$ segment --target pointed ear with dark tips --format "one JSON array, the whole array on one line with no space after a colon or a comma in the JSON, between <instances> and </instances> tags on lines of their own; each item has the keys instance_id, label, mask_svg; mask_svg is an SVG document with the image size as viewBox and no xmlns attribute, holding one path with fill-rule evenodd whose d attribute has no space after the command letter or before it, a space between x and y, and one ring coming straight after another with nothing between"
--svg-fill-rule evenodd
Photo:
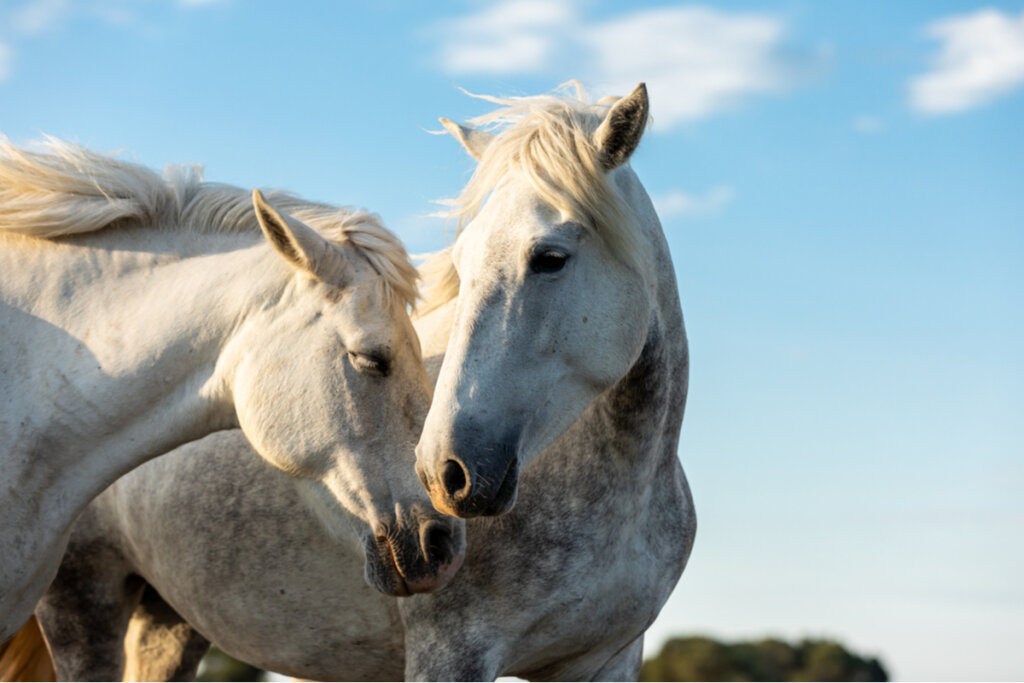
<instances>
[{"instance_id":1,"label":"pointed ear with dark tips","mask_svg":"<svg viewBox=\"0 0 1024 683\"><path fill-rule=\"evenodd\" d=\"M258 189L253 189L253 204L262 231L274 249L293 266L306 271L318 278L327 266L326 260L330 252L330 247L326 240L313 229L304 223L278 210L268 202Z\"/></svg>"},{"instance_id":2,"label":"pointed ear with dark tips","mask_svg":"<svg viewBox=\"0 0 1024 683\"><path fill-rule=\"evenodd\" d=\"M440 118L439 121L448 131L452 136L456 138L473 158L478 161L481 159L486 149L495 136L491 133L476 129L463 126L447 118Z\"/></svg>"},{"instance_id":3,"label":"pointed ear with dark tips","mask_svg":"<svg viewBox=\"0 0 1024 683\"><path fill-rule=\"evenodd\" d=\"M640 83L631 94L621 99L612 106L607 115L594 134L594 142L599 151L604 168L609 171L625 163L633 153L640 142L649 114L649 102L645 83Z\"/></svg>"}]
</instances>

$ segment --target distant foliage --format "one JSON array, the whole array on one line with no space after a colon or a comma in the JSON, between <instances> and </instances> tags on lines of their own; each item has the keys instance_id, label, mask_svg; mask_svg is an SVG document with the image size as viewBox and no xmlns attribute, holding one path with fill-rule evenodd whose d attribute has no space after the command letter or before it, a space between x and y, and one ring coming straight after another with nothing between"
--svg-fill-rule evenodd
<instances>
[{"instance_id":1,"label":"distant foliage","mask_svg":"<svg viewBox=\"0 0 1024 683\"><path fill-rule=\"evenodd\" d=\"M215 646L212 646L201 662L196 681L219 681L228 682L251 681L265 681L265 671L235 659Z\"/></svg>"},{"instance_id":2,"label":"distant foliage","mask_svg":"<svg viewBox=\"0 0 1024 683\"><path fill-rule=\"evenodd\" d=\"M705 637L684 637L669 640L656 657L643 661L639 681L889 681L887 671L877 658L864 658L849 652L839 643L829 640L804 640L795 645L774 639L727 644ZM197 681L266 681L264 671L235 659L214 646L202 660Z\"/></svg>"},{"instance_id":3,"label":"distant foliage","mask_svg":"<svg viewBox=\"0 0 1024 683\"><path fill-rule=\"evenodd\" d=\"M643 661L639 681L888 681L888 673L878 659L861 657L850 652L837 642L829 640L805 640L795 645L771 638L755 642L723 643L704 637L684 637L669 640L656 657Z\"/></svg>"}]
</instances>

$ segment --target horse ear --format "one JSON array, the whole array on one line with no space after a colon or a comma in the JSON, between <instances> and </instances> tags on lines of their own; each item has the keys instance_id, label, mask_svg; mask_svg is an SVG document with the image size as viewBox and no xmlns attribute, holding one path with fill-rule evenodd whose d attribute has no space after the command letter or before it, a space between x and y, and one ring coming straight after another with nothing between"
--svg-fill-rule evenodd
<instances>
[{"instance_id":1,"label":"horse ear","mask_svg":"<svg viewBox=\"0 0 1024 683\"><path fill-rule=\"evenodd\" d=\"M599 151L604 168L609 171L625 163L633 153L640 142L649 114L649 104L646 85L641 82L631 94L617 101L612 107L594 134L594 142Z\"/></svg>"},{"instance_id":2,"label":"horse ear","mask_svg":"<svg viewBox=\"0 0 1024 683\"><path fill-rule=\"evenodd\" d=\"M494 134L477 129L466 127L446 118L440 118L439 121L448 131L452 136L456 138L473 158L478 161L482 158L484 152L495 136Z\"/></svg>"},{"instance_id":3,"label":"horse ear","mask_svg":"<svg viewBox=\"0 0 1024 683\"><path fill-rule=\"evenodd\" d=\"M329 246L326 240L306 224L279 211L269 203L258 189L253 189L253 204L260 225L264 234L275 250L291 264L317 277L326 265L324 261L329 252Z\"/></svg>"}]
</instances>

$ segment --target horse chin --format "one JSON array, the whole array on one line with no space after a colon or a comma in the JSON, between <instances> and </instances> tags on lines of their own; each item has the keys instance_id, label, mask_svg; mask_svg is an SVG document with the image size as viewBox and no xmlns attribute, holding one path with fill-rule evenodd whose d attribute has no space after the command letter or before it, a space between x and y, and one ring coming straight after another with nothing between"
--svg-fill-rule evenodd
<instances>
[{"instance_id":1,"label":"horse chin","mask_svg":"<svg viewBox=\"0 0 1024 683\"><path fill-rule=\"evenodd\" d=\"M366 559L364 577L370 586L384 594L396 597L408 597L417 593L427 593L439 590L449 583L461 567L465 559L464 536L460 532L445 545L439 556L432 559L420 557L401 563L397 559L407 555L396 551L393 540L383 536L368 536L364 541Z\"/></svg>"},{"instance_id":2,"label":"horse chin","mask_svg":"<svg viewBox=\"0 0 1024 683\"><path fill-rule=\"evenodd\" d=\"M383 575L379 572L372 569L370 563L367 563L364 577L369 586L382 593L394 597L407 597L413 594L400 575L396 574Z\"/></svg>"},{"instance_id":3,"label":"horse chin","mask_svg":"<svg viewBox=\"0 0 1024 683\"><path fill-rule=\"evenodd\" d=\"M434 592L443 588L449 583L461 567L465 558L465 554L458 554L439 566L434 574L419 577L415 579L404 579L405 585L411 594Z\"/></svg>"}]
</instances>

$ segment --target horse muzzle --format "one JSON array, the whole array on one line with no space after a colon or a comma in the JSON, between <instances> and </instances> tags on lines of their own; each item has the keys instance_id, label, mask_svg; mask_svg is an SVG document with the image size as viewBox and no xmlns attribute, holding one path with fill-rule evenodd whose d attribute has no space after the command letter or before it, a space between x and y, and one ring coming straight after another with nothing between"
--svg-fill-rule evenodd
<instances>
[{"instance_id":1,"label":"horse muzzle","mask_svg":"<svg viewBox=\"0 0 1024 683\"><path fill-rule=\"evenodd\" d=\"M462 565L465 557L465 527L461 520L441 516L432 512L425 514L410 514L411 519L399 519L392 523L380 523L364 539L364 549L366 558L365 575L368 584L385 594L402 597L439 590L449 583Z\"/></svg>"},{"instance_id":2,"label":"horse muzzle","mask_svg":"<svg viewBox=\"0 0 1024 683\"><path fill-rule=\"evenodd\" d=\"M416 471L436 510L444 514L464 518L500 515L510 510L516 501L518 489L519 465L518 449L514 441L508 440L498 445L460 451L482 453L482 457L472 459L460 457L452 450L429 460L434 466L418 459Z\"/></svg>"}]
</instances>

